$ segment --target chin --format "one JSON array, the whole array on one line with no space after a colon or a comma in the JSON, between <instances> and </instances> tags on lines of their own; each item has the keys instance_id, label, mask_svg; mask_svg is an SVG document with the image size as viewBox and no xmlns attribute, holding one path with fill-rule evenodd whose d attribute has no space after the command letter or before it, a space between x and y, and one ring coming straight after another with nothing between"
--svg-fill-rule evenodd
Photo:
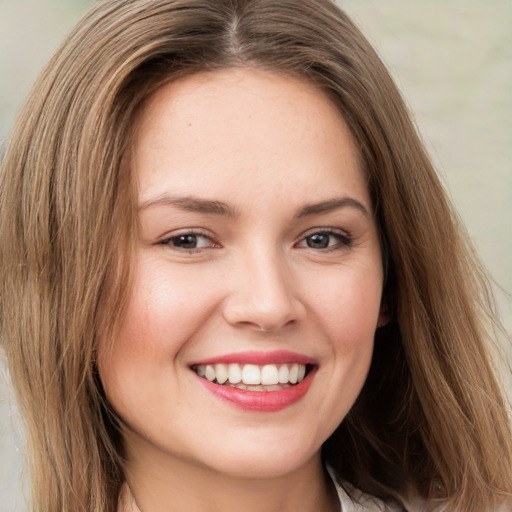
<instances>
[{"instance_id":1,"label":"chin","mask_svg":"<svg viewBox=\"0 0 512 512\"><path fill-rule=\"evenodd\" d=\"M268 442L264 445L257 443L241 447L228 453L224 452L220 457L218 453L209 455L203 452L203 461L206 467L230 477L265 479L270 478L278 478L289 474L308 464L309 460L313 462L316 457L320 458L320 446L316 448L305 449L304 445L299 446L295 443L284 445L282 443Z\"/></svg>"}]
</instances>

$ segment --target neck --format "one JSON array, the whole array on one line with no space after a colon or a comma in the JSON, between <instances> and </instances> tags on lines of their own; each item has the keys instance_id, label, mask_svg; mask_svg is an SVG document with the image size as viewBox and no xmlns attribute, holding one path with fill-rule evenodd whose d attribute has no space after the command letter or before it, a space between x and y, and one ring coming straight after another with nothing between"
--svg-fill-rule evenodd
<instances>
[{"instance_id":1,"label":"neck","mask_svg":"<svg viewBox=\"0 0 512 512\"><path fill-rule=\"evenodd\" d=\"M128 461L126 474L127 481L140 512L176 512L185 510L192 512L261 512L330 512L338 511L338 499L329 477L325 474L319 454L316 455L299 468L286 474L273 477L259 477L227 475L174 457L162 461L162 456L148 456L142 461L139 457L136 462Z\"/></svg>"}]
</instances>

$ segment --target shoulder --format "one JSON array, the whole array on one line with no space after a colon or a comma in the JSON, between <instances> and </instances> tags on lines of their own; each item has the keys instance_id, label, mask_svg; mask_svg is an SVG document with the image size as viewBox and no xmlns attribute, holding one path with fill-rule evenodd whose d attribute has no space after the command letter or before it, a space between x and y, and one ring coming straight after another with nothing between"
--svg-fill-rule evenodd
<instances>
[{"instance_id":1,"label":"shoulder","mask_svg":"<svg viewBox=\"0 0 512 512\"><path fill-rule=\"evenodd\" d=\"M342 486L335 481L336 488L340 500L341 512L400 512L400 509L396 506L388 504L378 498L363 492L350 484L346 482L342 482Z\"/></svg>"},{"instance_id":2,"label":"shoulder","mask_svg":"<svg viewBox=\"0 0 512 512\"><path fill-rule=\"evenodd\" d=\"M333 481L339 496L340 504L340 512L443 512L447 512L446 506L429 503L420 498L406 500L404 509L397 505L388 504L377 498L361 491L348 482L341 482L341 486L333 477ZM512 500L484 509L486 510L481 512L512 512Z\"/></svg>"},{"instance_id":3,"label":"shoulder","mask_svg":"<svg viewBox=\"0 0 512 512\"><path fill-rule=\"evenodd\" d=\"M339 482L331 468L327 466L327 470L336 489L340 503L340 512L401 512L401 509L396 506L388 504L376 497L363 492L349 483L344 481Z\"/></svg>"}]
</instances>

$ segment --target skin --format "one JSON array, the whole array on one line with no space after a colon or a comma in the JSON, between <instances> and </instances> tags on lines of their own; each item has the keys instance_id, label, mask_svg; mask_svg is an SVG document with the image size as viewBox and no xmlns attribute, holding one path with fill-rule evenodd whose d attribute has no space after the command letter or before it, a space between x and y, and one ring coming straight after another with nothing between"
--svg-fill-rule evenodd
<instances>
[{"instance_id":1,"label":"skin","mask_svg":"<svg viewBox=\"0 0 512 512\"><path fill-rule=\"evenodd\" d=\"M370 364L375 330L382 318L380 311L383 275L378 235L369 194L352 137L340 113L325 95L303 81L265 71L243 68L199 74L170 83L152 95L136 122L131 168L139 190L140 234L134 263L135 277L126 316L112 350L100 344L100 374L109 400L124 421L123 437L127 456L127 479L140 509L154 512L174 510L203 511L336 511L336 499L321 467L320 448L351 408L364 383ZM308 392L296 403L275 412L247 411L222 400L206 390L190 367L193 362L237 352L288 350L313 358L318 364ZM198 211L196 200L222 202L224 211ZM196 231L198 248L181 247L179 236ZM310 246L313 234L331 231L336 233L319 235L328 247ZM334 208L331 202L342 198L346 201Z\"/></svg>"}]
</instances>

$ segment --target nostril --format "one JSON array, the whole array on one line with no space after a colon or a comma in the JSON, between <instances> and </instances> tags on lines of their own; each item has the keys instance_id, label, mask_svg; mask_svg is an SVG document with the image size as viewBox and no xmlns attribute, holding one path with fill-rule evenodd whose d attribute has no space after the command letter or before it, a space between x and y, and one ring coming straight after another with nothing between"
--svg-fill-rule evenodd
<instances>
[{"instance_id":1,"label":"nostril","mask_svg":"<svg viewBox=\"0 0 512 512\"><path fill-rule=\"evenodd\" d=\"M295 327L303 315L304 309L300 303L294 299L283 299L281 303L266 301L256 302L254 298L244 301L239 297L231 297L224 308L224 317L228 323L234 326L251 329L263 332L272 332L279 329Z\"/></svg>"}]
</instances>

